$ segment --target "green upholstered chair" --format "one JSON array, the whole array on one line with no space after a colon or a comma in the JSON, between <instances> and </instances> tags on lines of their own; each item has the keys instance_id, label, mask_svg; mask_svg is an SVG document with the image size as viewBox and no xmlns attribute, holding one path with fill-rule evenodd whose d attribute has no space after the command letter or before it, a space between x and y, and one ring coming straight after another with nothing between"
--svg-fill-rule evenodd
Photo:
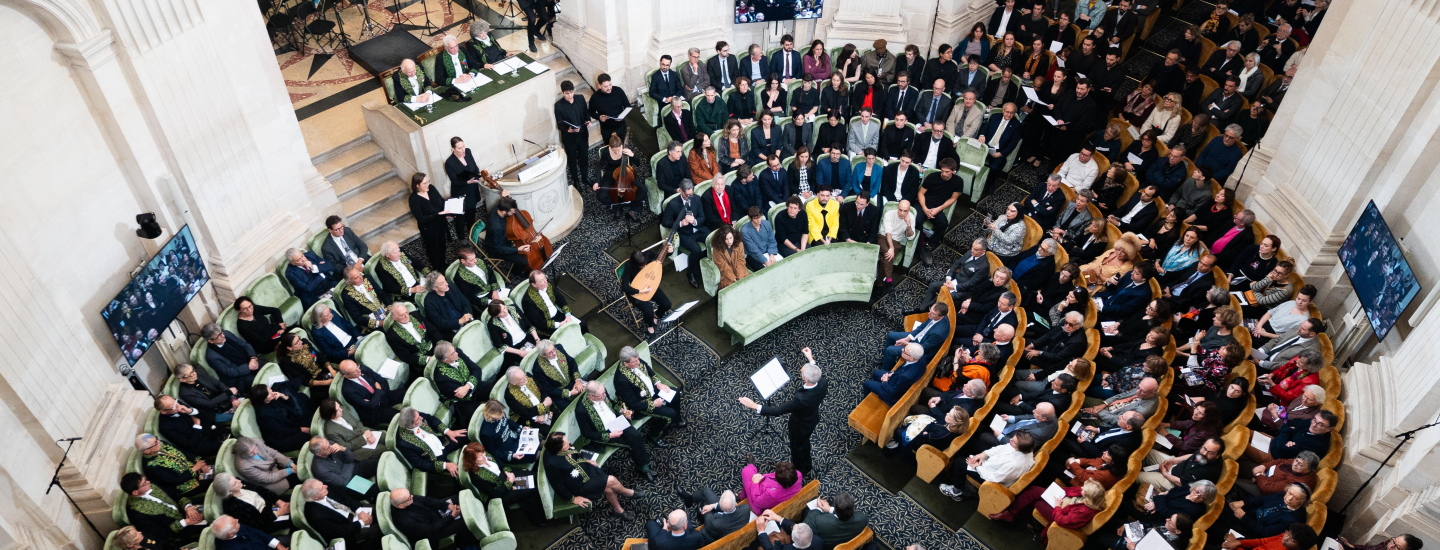
<instances>
[{"instance_id":1,"label":"green upholstered chair","mask_svg":"<svg viewBox=\"0 0 1440 550\"><path fill-rule=\"evenodd\" d=\"M215 550L215 537L211 527L207 526L201 532L196 546L197 550Z\"/></svg>"},{"instance_id":2,"label":"green upholstered chair","mask_svg":"<svg viewBox=\"0 0 1440 550\"><path fill-rule=\"evenodd\" d=\"M117 530L113 531L106 535L105 544L104 542L103 550L121 550L121 548L116 541Z\"/></svg>"},{"instance_id":3,"label":"green upholstered chair","mask_svg":"<svg viewBox=\"0 0 1440 550\"><path fill-rule=\"evenodd\" d=\"M314 456L310 449L309 443L305 443L301 448L295 460L297 476L303 481L311 478L311 466ZM312 431L312 436L320 436Z\"/></svg>"},{"instance_id":4,"label":"green upholstered chair","mask_svg":"<svg viewBox=\"0 0 1440 550\"><path fill-rule=\"evenodd\" d=\"M236 437L245 437L262 438L256 421L255 414L251 401L247 399L239 404L235 410L231 425L232 434Z\"/></svg>"},{"instance_id":5,"label":"green upholstered chair","mask_svg":"<svg viewBox=\"0 0 1440 550\"><path fill-rule=\"evenodd\" d=\"M296 529L291 532L289 549L294 550L324 550L325 545L320 542L303 529Z\"/></svg>"},{"instance_id":6,"label":"green upholstered chair","mask_svg":"<svg viewBox=\"0 0 1440 550\"><path fill-rule=\"evenodd\" d=\"M163 440L166 439L158 432L158 420L159 412L153 409L147 411L146 418L143 427L144 433L148 433L155 435Z\"/></svg>"},{"instance_id":7,"label":"green upholstered chair","mask_svg":"<svg viewBox=\"0 0 1440 550\"><path fill-rule=\"evenodd\" d=\"M837 301L868 301L872 292L879 253L879 246L861 243L833 243L827 246L811 248L796 253L773 265L740 280L717 293L718 306L717 317L718 324L732 333L735 342L750 343L787 321L815 307Z\"/></svg>"},{"instance_id":8,"label":"green upholstered chair","mask_svg":"<svg viewBox=\"0 0 1440 550\"><path fill-rule=\"evenodd\" d=\"M214 469L216 473L224 473L237 474L239 470L235 467L234 460L233 451L235 443L235 439L227 439L218 450L215 458L216 462Z\"/></svg>"},{"instance_id":9,"label":"green upholstered chair","mask_svg":"<svg viewBox=\"0 0 1440 550\"><path fill-rule=\"evenodd\" d=\"M139 449L131 449L127 455L126 466L125 473L138 473L143 474L143 456Z\"/></svg>"},{"instance_id":10,"label":"green upholstered chair","mask_svg":"<svg viewBox=\"0 0 1440 550\"><path fill-rule=\"evenodd\" d=\"M392 78L392 74L400 69L397 66L397 68L386 71L379 75L388 102L393 105L396 104L396 95Z\"/></svg>"},{"instance_id":11,"label":"green upholstered chair","mask_svg":"<svg viewBox=\"0 0 1440 550\"><path fill-rule=\"evenodd\" d=\"M451 421L451 410L442 401L442 397L438 392L431 378L418 378L409 388L406 392L403 404L407 407L412 407L420 411L437 417L447 428Z\"/></svg>"},{"instance_id":12,"label":"green upholstered chair","mask_svg":"<svg viewBox=\"0 0 1440 550\"><path fill-rule=\"evenodd\" d=\"M354 355L357 362L378 372L386 359L393 359L398 360L386 341L384 335L379 332L373 332L361 339ZM393 380L389 380L389 387L394 388L404 387L410 378L410 366L401 361ZM340 384L332 384L332 387L338 388Z\"/></svg>"},{"instance_id":13,"label":"green upholstered chair","mask_svg":"<svg viewBox=\"0 0 1440 550\"><path fill-rule=\"evenodd\" d=\"M470 531L479 542L480 550L514 550L518 544L514 534L510 532L503 502L498 499L493 500L488 507L470 491L462 491L458 496L461 515Z\"/></svg>"},{"instance_id":14,"label":"green upholstered chair","mask_svg":"<svg viewBox=\"0 0 1440 550\"><path fill-rule=\"evenodd\" d=\"M290 508L292 524L297 528L295 533L302 533L307 534L312 541L321 541L326 540L308 522L305 517L304 508L306 502L302 493L302 486L297 485L293 487L290 496ZM298 537L294 534L292 534L292 544ZM299 548L299 545L294 545L293 548Z\"/></svg>"},{"instance_id":15,"label":"green upholstered chair","mask_svg":"<svg viewBox=\"0 0 1440 550\"><path fill-rule=\"evenodd\" d=\"M308 238L307 245L307 249L317 255L322 255L322 248L324 240L328 235L328 231L323 228Z\"/></svg>"},{"instance_id":16,"label":"green upholstered chair","mask_svg":"<svg viewBox=\"0 0 1440 550\"><path fill-rule=\"evenodd\" d=\"M299 298L293 296L286 288L287 282L282 278L273 273L266 273L247 287L245 294L258 304L280 309L285 323L291 326L297 325L303 312Z\"/></svg>"},{"instance_id":17,"label":"green upholstered chair","mask_svg":"<svg viewBox=\"0 0 1440 550\"><path fill-rule=\"evenodd\" d=\"M233 303L224 308L217 320L217 324L224 330L238 334L238 313Z\"/></svg>"},{"instance_id":18,"label":"green upholstered chair","mask_svg":"<svg viewBox=\"0 0 1440 550\"><path fill-rule=\"evenodd\" d=\"M525 307L523 297L528 291L530 287L528 273L527 276L520 278L518 282L514 285L510 294L511 302L514 304L516 311L524 315L525 313Z\"/></svg>"},{"instance_id":19,"label":"green upholstered chair","mask_svg":"<svg viewBox=\"0 0 1440 550\"><path fill-rule=\"evenodd\" d=\"M400 454L393 451L386 451L381 457L377 467L376 482L381 491L388 491L400 488L408 488L412 493L424 496L428 473L410 468ZM392 428L387 431L387 445L391 444L393 437L389 434L395 430Z\"/></svg>"},{"instance_id":20,"label":"green upholstered chair","mask_svg":"<svg viewBox=\"0 0 1440 550\"><path fill-rule=\"evenodd\" d=\"M493 380L499 373L503 361L502 350L494 348L490 339L485 319L478 322L468 323L458 331L452 343L481 368L482 376L485 380Z\"/></svg>"},{"instance_id":21,"label":"green upholstered chair","mask_svg":"<svg viewBox=\"0 0 1440 550\"><path fill-rule=\"evenodd\" d=\"M567 501L556 501L554 493L550 486L547 476L546 470L543 466L536 469L536 478L538 491L546 518L551 519L573 516L591 512L594 508L584 508ZM579 399L575 399L557 416L551 431L562 431L567 434L574 434L578 440L580 432L575 417L575 412L579 404ZM619 447L604 446L596 460L597 464L603 465L607 459L617 451ZM545 452L542 446L537 457L537 464L543 464Z\"/></svg>"},{"instance_id":22,"label":"green upholstered chair","mask_svg":"<svg viewBox=\"0 0 1440 550\"><path fill-rule=\"evenodd\" d=\"M112 519L118 527L123 527L131 524L128 519L127 501L129 496L121 490L116 489L112 504Z\"/></svg>"},{"instance_id":23,"label":"green upholstered chair","mask_svg":"<svg viewBox=\"0 0 1440 550\"><path fill-rule=\"evenodd\" d=\"M218 374L208 363L205 357L208 346L208 342L202 338L198 338L191 348L189 359L192 365L202 369L213 378L219 379Z\"/></svg>"},{"instance_id":24,"label":"green upholstered chair","mask_svg":"<svg viewBox=\"0 0 1440 550\"><path fill-rule=\"evenodd\" d=\"M288 258L282 257L277 260L274 271L284 289L291 294L294 294L293 286L286 276L285 272L289 266L289 262Z\"/></svg>"},{"instance_id":25,"label":"green upholstered chair","mask_svg":"<svg viewBox=\"0 0 1440 550\"><path fill-rule=\"evenodd\" d=\"M596 372L604 368L608 352L603 342L597 336L583 333L578 324L571 323L560 328L552 335L551 340L565 349L577 363L577 369L581 376L588 379Z\"/></svg>"},{"instance_id":26,"label":"green upholstered chair","mask_svg":"<svg viewBox=\"0 0 1440 550\"><path fill-rule=\"evenodd\" d=\"M216 486L213 484L207 488L203 502L204 506L203 511L203 515L206 521L212 523L220 516L223 510L223 505L221 500L216 492Z\"/></svg>"},{"instance_id":27,"label":"green upholstered chair","mask_svg":"<svg viewBox=\"0 0 1440 550\"><path fill-rule=\"evenodd\" d=\"M706 181L701 183L695 184L694 191L694 200L698 201L701 196L713 186L713 181ZM661 224L659 227L662 239L669 239L673 232L671 228ZM680 195L678 193L665 198L662 202L661 211L666 207ZM685 253L684 249L678 249L674 253Z\"/></svg>"},{"instance_id":28,"label":"green upholstered chair","mask_svg":"<svg viewBox=\"0 0 1440 550\"><path fill-rule=\"evenodd\" d=\"M647 194L649 207L653 214L658 216L661 212L661 202L664 197L663 192L659 189L655 174L657 165L660 159L665 157L668 152L663 149L664 143L660 144L661 150L650 157L651 175L645 179L644 184ZM603 148L601 153L604 154Z\"/></svg>"}]
</instances>

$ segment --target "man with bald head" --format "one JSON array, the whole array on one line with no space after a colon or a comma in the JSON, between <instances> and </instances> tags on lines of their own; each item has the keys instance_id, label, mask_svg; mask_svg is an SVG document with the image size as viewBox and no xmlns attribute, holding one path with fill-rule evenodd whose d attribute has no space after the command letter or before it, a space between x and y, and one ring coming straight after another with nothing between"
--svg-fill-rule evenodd
<instances>
[{"instance_id":1,"label":"man with bald head","mask_svg":"<svg viewBox=\"0 0 1440 550\"><path fill-rule=\"evenodd\" d=\"M433 335L428 334L426 324L419 319L414 317L405 303L397 301L389 305L389 314L394 323L384 329L386 342L399 360L408 364L413 368L423 368L426 359L431 353Z\"/></svg>"},{"instance_id":2,"label":"man with bald head","mask_svg":"<svg viewBox=\"0 0 1440 550\"><path fill-rule=\"evenodd\" d=\"M924 347L918 342L912 341L904 345L900 354L900 364L892 369L876 369L862 385L865 396L873 393L888 405L894 405L924 373L925 365L922 361L925 355Z\"/></svg>"},{"instance_id":3,"label":"man with bald head","mask_svg":"<svg viewBox=\"0 0 1440 550\"><path fill-rule=\"evenodd\" d=\"M415 495L405 488L395 488L390 491L389 502L391 509L391 523L401 531L410 541L412 545L422 540L428 540L433 548L439 548L440 540L454 535L457 548L465 548L478 542L462 517L459 504L436 498Z\"/></svg>"},{"instance_id":4,"label":"man with bald head","mask_svg":"<svg viewBox=\"0 0 1440 550\"><path fill-rule=\"evenodd\" d=\"M700 506L699 511L703 519L703 526L698 530L702 539L702 545L709 544L745 526L752 509L749 504L737 504L737 497L733 491L726 490L717 497L710 487L702 487L698 492L691 494L683 491L677 492L684 502L686 507Z\"/></svg>"},{"instance_id":5,"label":"man with bald head","mask_svg":"<svg viewBox=\"0 0 1440 550\"><path fill-rule=\"evenodd\" d=\"M995 416L1007 422L1003 428L991 428L987 425L966 445L972 453L996 446L1008 443L1015 433L1026 432L1039 444L1049 441L1059 430L1058 416L1055 408L1051 403L1041 402L1036 405L1031 415L1018 415L1000 414Z\"/></svg>"},{"instance_id":6,"label":"man with bald head","mask_svg":"<svg viewBox=\"0 0 1440 550\"><path fill-rule=\"evenodd\" d=\"M418 68L414 60L406 59L401 62L400 70L392 75L393 92L397 103L416 103L429 102L433 96L436 85L426 73Z\"/></svg>"},{"instance_id":7,"label":"man with bald head","mask_svg":"<svg viewBox=\"0 0 1440 550\"><path fill-rule=\"evenodd\" d=\"M628 448L638 471L652 481L656 478L649 464L650 458L645 443L645 439L635 427L631 426L618 430L607 429L606 425L619 415L633 421L634 412L623 405L609 398L604 385L598 381L589 381L586 387L586 396L580 400L576 412L576 416L581 434L588 441L602 445Z\"/></svg>"},{"instance_id":8,"label":"man with bald head","mask_svg":"<svg viewBox=\"0 0 1440 550\"><path fill-rule=\"evenodd\" d=\"M666 518L657 519L646 523L646 529L650 545L657 550L695 550L701 548L706 543L700 533L693 529L684 510L676 509L668 514Z\"/></svg>"},{"instance_id":9,"label":"man with bald head","mask_svg":"<svg viewBox=\"0 0 1440 550\"><path fill-rule=\"evenodd\" d=\"M162 395L154 400L154 407L159 414L158 421L158 431L160 435L181 451L193 457L214 457L224 440L228 438L228 431L222 431L213 424L204 423L196 410L179 403L172 396Z\"/></svg>"},{"instance_id":10,"label":"man with bald head","mask_svg":"<svg viewBox=\"0 0 1440 550\"><path fill-rule=\"evenodd\" d=\"M341 394L346 404L355 409L363 424L369 426L378 426L389 422L396 411L396 406L402 403L404 396L403 390L390 390L388 381L369 368L347 359L341 362L338 368L343 378Z\"/></svg>"},{"instance_id":11,"label":"man with bald head","mask_svg":"<svg viewBox=\"0 0 1440 550\"><path fill-rule=\"evenodd\" d=\"M1001 361L1006 363L1014 352L1014 346L1013 342L1015 335L1015 327L1008 324L1003 324L995 329L992 342L1000 353Z\"/></svg>"},{"instance_id":12,"label":"man with bald head","mask_svg":"<svg viewBox=\"0 0 1440 550\"><path fill-rule=\"evenodd\" d=\"M346 285L339 297L341 305L350 318L356 320L356 327L364 335L382 328L383 322L388 314L387 308L394 301L390 294L381 291L378 283L365 273L363 264L358 263L346 268L345 275Z\"/></svg>"},{"instance_id":13,"label":"man with bald head","mask_svg":"<svg viewBox=\"0 0 1440 550\"><path fill-rule=\"evenodd\" d=\"M1150 376L1141 381L1136 389L1109 398L1102 404L1087 408L1081 411L1094 418L1085 422L1104 431L1118 427L1121 415L1129 411L1134 411L1138 412L1147 418L1156 412L1158 405L1158 381Z\"/></svg>"},{"instance_id":14,"label":"man with bald head","mask_svg":"<svg viewBox=\"0 0 1440 550\"><path fill-rule=\"evenodd\" d=\"M279 539L257 528L241 524L236 518L228 515L221 515L211 526L211 530L214 536L214 549L219 550L287 550L286 545Z\"/></svg>"}]
</instances>

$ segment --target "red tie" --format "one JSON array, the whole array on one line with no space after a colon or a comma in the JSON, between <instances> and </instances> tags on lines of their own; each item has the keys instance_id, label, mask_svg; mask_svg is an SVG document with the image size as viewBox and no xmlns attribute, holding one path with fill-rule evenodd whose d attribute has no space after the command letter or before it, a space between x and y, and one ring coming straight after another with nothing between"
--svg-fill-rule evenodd
<instances>
[{"instance_id":1,"label":"red tie","mask_svg":"<svg viewBox=\"0 0 1440 550\"><path fill-rule=\"evenodd\" d=\"M356 379L366 390L373 394L375 389L362 377Z\"/></svg>"}]
</instances>

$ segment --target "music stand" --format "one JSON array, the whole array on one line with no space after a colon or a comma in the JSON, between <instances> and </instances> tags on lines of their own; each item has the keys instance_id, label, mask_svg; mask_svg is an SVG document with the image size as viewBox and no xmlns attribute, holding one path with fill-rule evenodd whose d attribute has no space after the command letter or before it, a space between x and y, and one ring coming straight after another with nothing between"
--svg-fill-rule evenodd
<instances>
[{"instance_id":1,"label":"music stand","mask_svg":"<svg viewBox=\"0 0 1440 550\"><path fill-rule=\"evenodd\" d=\"M777 355L749 377L761 396L762 406L790 380L790 376L784 370ZM766 415L761 427L755 433L756 435L765 434L776 435L777 433L770 424L771 417Z\"/></svg>"},{"instance_id":2,"label":"music stand","mask_svg":"<svg viewBox=\"0 0 1440 550\"><path fill-rule=\"evenodd\" d=\"M324 0L334 15L336 30L339 35L339 41L340 47L348 50L352 44L343 27L343 19L340 6L342 0Z\"/></svg>"},{"instance_id":3,"label":"music stand","mask_svg":"<svg viewBox=\"0 0 1440 550\"><path fill-rule=\"evenodd\" d=\"M380 23L376 21L370 16L367 3L363 0L352 0L352 5L356 6L362 16L363 20L360 33L358 34L358 38L363 39L367 34L372 38L390 30Z\"/></svg>"}]
</instances>

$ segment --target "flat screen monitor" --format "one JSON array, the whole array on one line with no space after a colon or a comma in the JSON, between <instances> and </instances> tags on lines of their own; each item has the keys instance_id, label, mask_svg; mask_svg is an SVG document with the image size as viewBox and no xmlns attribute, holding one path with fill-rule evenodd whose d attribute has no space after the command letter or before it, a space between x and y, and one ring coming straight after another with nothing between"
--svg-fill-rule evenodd
<instances>
[{"instance_id":1,"label":"flat screen monitor","mask_svg":"<svg viewBox=\"0 0 1440 550\"><path fill-rule=\"evenodd\" d=\"M780 21L802 19L821 19L824 0L735 0L735 23L746 23Z\"/></svg>"},{"instance_id":2,"label":"flat screen monitor","mask_svg":"<svg viewBox=\"0 0 1440 550\"><path fill-rule=\"evenodd\" d=\"M153 344L178 314L210 279L187 224L149 260L114 299L102 310L101 314L129 364L133 366Z\"/></svg>"},{"instance_id":3,"label":"flat screen monitor","mask_svg":"<svg viewBox=\"0 0 1440 550\"><path fill-rule=\"evenodd\" d=\"M1339 258L1378 338L1383 340L1411 301L1418 295L1421 287L1401 249L1373 200L1367 206L1339 250Z\"/></svg>"}]
</instances>

